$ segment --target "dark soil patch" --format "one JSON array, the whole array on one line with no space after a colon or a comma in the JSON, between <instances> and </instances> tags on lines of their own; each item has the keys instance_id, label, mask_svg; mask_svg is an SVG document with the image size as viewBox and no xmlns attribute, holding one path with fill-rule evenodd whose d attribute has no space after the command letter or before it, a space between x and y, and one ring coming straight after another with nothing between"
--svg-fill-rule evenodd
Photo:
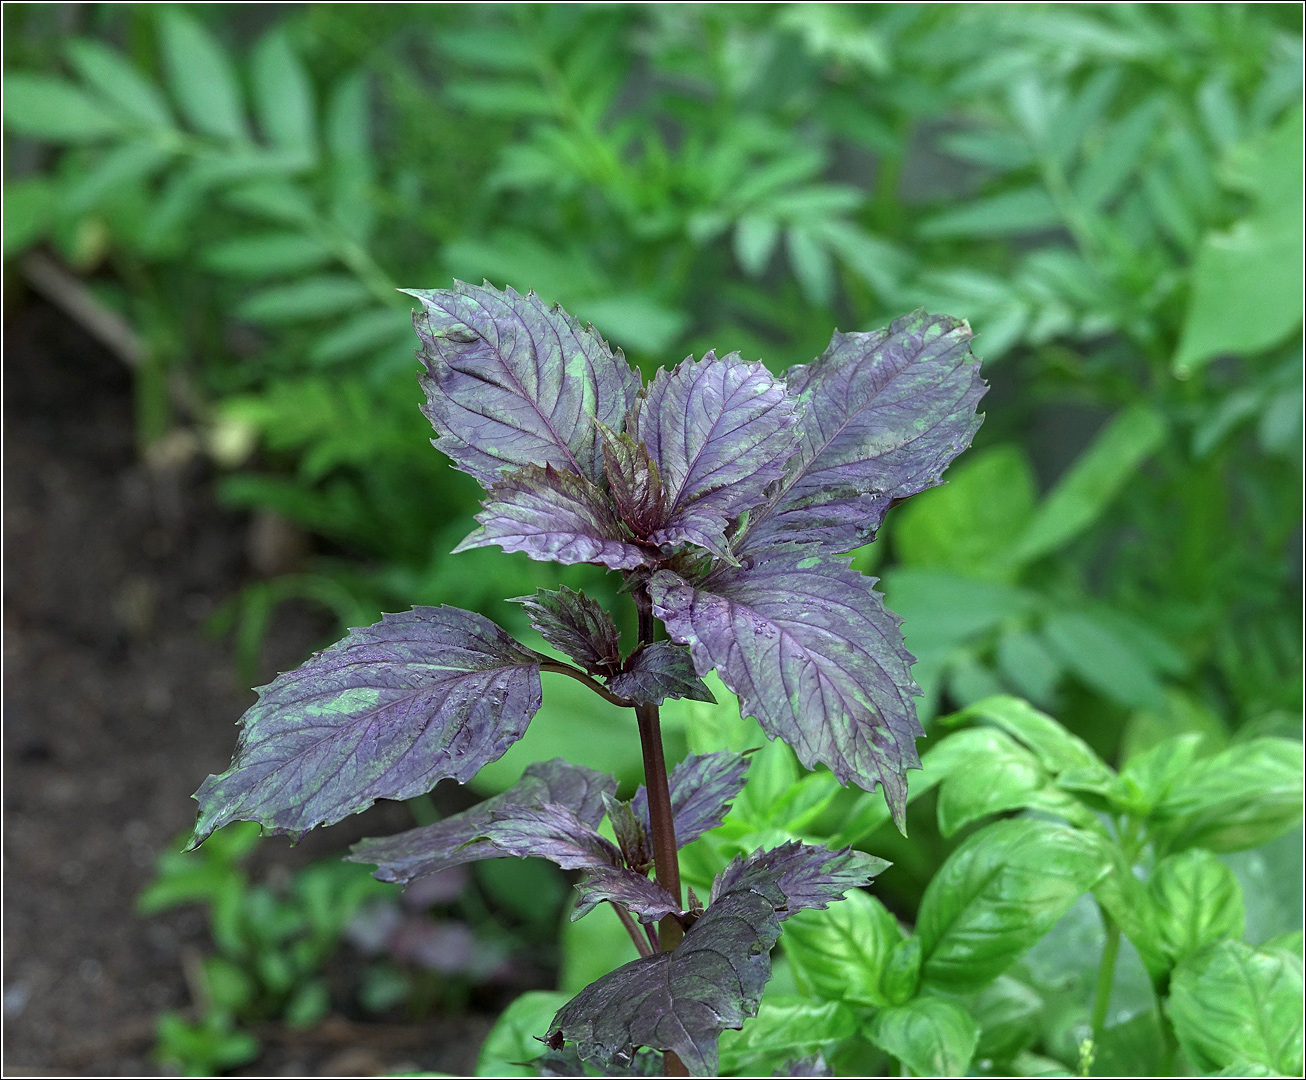
<instances>
[{"instance_id":1,"label":"dark soil patch","mask_svg":"<svg viewBox=\"0 0 1306 1080\"><path fill-rule=\"evenodd\" d=\"M228 644L205 636L204 620L251 575L245 554L249 521L216 505L205 462L195 455L146 466L134 450L131 379L119 363L53 308L26 296L5 324L4 837L4 1057L6 1075L157 1075L150 1056L155 1018L162 1009L191 1007L180 960L185 949L211 949L202 912L184 908L144 920L134 912L135 898L151 876L155 857L192 825L195 805L189 797L206 774L225 768L235 743L234 721L254 699L235 672ZM401 1066L467 1073L493 1016L482 1011L441 1017L421 1026L367 1024L337 1015L312 1034L264 1031L265 1056L248 1072L260 1075L372 1075ZM277 862L289 868L337 852L359 836L383 834L412 824L403 807L390 803L315 836L294 850L281 840L264 843L256 856L255 873ZM287 608L279 615L263 659L263 678L296 664L335 629L312 611Z\"/></svg>"}]
</instances>

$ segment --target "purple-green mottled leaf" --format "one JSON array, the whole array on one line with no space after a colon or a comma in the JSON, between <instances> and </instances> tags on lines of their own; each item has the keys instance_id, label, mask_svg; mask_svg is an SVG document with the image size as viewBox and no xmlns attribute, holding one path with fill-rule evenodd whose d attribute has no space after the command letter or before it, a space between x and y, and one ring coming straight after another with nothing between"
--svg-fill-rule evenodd
<instances>
[{"instance_id":1,"label":"purple-green mottled leaf","mask_svg":"<svg viewBox=\"0 0 1306 1080\"><path fill-rule=\"evenodd\" d=\"M785 541L819 543L843 553L872 540L890 503L938 484L947 465L968 446L982 419L974 410L986 388L969 348L972 333L964 321L917 311L894 321L887 330L835 335L825 353L811 364L789 369L787 387L799 404L799 450L788 462L784 479L763 509L754 511L735 545L736 554Z\"/></svg>"},{"instance_id":2,"label":"purple-green mottled leaf","mask_svg":"<svg viewBox=\"0 0 1306 1080\"><path fill-rule=\"evenodd\" d=\"M641 646L630 658L624 671L614 675L608 681L608 687L613 693L636 703L658 705L669 698L685 698L714 703L715 699L710 690L698 677L687 649L671 642L660 641Z\"/></svg>"},{"instance_id":3,"label":"purple-green mottled leaf","mask_svg":"<svg viewBox=\"0 0 1306 1080\"><path fill-rule=\"evenodd\" d=\"M583 593L564 586L557 590L540 590L533 596L516 598L525 608L532 625L549 644L595 675L611 674L621 665L621 656L618 630L610 615L597 603Z\"/></svg>"},{"instance_id":4,"label":"purple-green mottled leaf","mask_svg":"<svg viewBox=\"0 0 1306 1080\"><path fill-rule=\"evenodd\" d=\"M556 305L549 307L533 293L522 296L513 291L456 283L452 290L406 290L423 304L414 319L426 372L421 381L428 400L423 410L439 435L435 444L461 468L488 486L503 473L533 464L550 464L600 482L602 473L597 420L619 432L640 382L618 349L615 354L592 327L584 327Z\"/></svg>"},{"instance_id":5,"label":"purple-green mottled leaf","mask_svg":"<svg viewBox=\"0 0 1306 1080\"><path fill-rule=\"evenodd\" d=\"M761 892L771 900L783 919L803 909L827 907L829 902L843 898L848 889L865 884L891 864L882 859L847 847L837 851L793 841L770 850L756 853L747 859L737 856L715 879L709 901L709 910L718 897L744 889Z\"/></svg>"},{"instance_id":6,"label":"purple-green mottled leaf","mask_svg":"<svg viewBox=\"0 0 1306 1080\"><path fill-rule=\"evenodd\" d=\"M354 845L345 860L378 866L374 876L384 881L406 883L458 864L509 855L483 836L494 811L552 803L568 806L584 824L597 828L605 812L605 797L615 795L618 782L612 777L558 758L529 765L514 786L466 811L428 825L383 838L366 839Z\"/></svg>"},{"instance_id":7,"label":"purple-green mottled leaf","mask_svg":"<svg viewBox=\"0 0 1306 1080\"><path fill-rule=\"evenodd\" d=\"M782 476L785 461L794 449L795 408L784 387L761 363L743 363L737 353L718 359L710 351L698 362L688 359L671 371L661 370L636 401L628 424L631 440L644 443L657 467L666 500L666 519L646 537L656 544L691 543L726 556L725 529L732 519L761 501L766 485Z\"/></svg>"},{"instance_id":8,"label":"purple-green mottled leaf","mask_svg":"<svg viewBox=\"0 0 1306 1080\"><path fill-rule=\"evenodd\" d=\"M564 869L574 869L621 864L620 851L574 813L569 807L552 802L529 807L513 806L494 809L481 834L497 848L508 854L524 857L539 857L551 860Z\"/></svg>"},{"instance_id":9,"label":"purple-green mottled leaf","mask_svg":"<svg viewBox=\"0 0 1306 1080\"><path fill-rule=\"evenodd\" d=\"M649 829L646 812L642 818L634 810L630 801L623 801L610 797L605 797L604 802L609 820L626 865L635 870L646 871L653 860L648 840Z\"/></svg>"},{"instance_id":10,"label":"purple-green mottled leaf","mask_svg":"<svg viewBox=\"0 0 1306 1080\"><path fill-rule=\"evenodd\" d=\"M209 777L195 794L201 808L191 847L231 820L254 820L271 832L298 835L367 808L377 799L407 799L424 793L445 777L466 782L484 765L499 758L522 735L541 702L539 656L519 645L484 616L448 606L386 615L376 625L352 630L345 639L259 690L259 700L244 715L235 758L226 773Z\"/></svg>"},{"instance_id":11,"label":"purple-green mottled leaf","mask_svg":"<svg viewBox=\"0 0 1306 1080\"><path fill-rule=\"evenodd\" d=\"M686 934L676 950L632 961L591 984L558 1012L548 1032L553 1047L573 1041L581 1057L603 1065L628 1063L641 1047L675 1052L693 1075L716 1075L720 1032L738 1027L757 1012L763 989L771 974L770 951L781 934L781 919L804 906L823 906L848 888L868 882L873 869L856 876L847 861L852 852L840 852L794 843L732 863L713 887L714 900Z\"/></svg>"},{"instance_id":12,"label":"purple-green mottled leaf","mask_svg":"<svg viewBox=\"0 0 1306 1080\"><path fill-rule=\"evenodd\" d=\"M454 552L496 544L508 552L524 552L532 559L566 564L599 563L614 569L632 569L650 562L655 553L628 540L606 496L595 484L577 473L557 470L551 465L531 465L508 475L492 485L476 518L479 526L455 548Z\"/></svg>"},{"instance_id":13,"label":"purple-green mottled leaf","mask_svg":"<svg viewBox=\"0 0 1306 1080\"><path fill-rule=\"evenodd\" d=\"M646 537L666 521L667 499L659 471L644 443L634 441L628 432L617 435L606 428L601 428L602 450L609 487L621 518L636 536Z\"/></svg>"},{"instance_id":14,"label":"purple-green mottled leaf","mask_svg":"<svg viewBox=\"0 0 1306 1080\"><path fill-rule=\"evenodd\" d=\"M644 922L657 922L666 915L679 912L679 906L669 892L645 875L624 867L599 866L589 870L586 877L576 886L579 893L577 905L571 917L574 921L584 916L601 903L609 901L619 904Z\"/></svg>"},{"instance_id":15,"label":"purple-green mottled leaf","mask_svg":"<svg viewBox=\"0 0 1306 1080\"><path fill-rule=\"evenodd\" d=\"M703 755L691 754L674 767L668 779L677 844L681 848L721 824L734 799L743 788L748 762L746 756L727 751L719 751ZM651 830L646 788L641 784L631 801L631 808L646 830Z\"/></svg>"},{"instance_id":16,"label":"purple-green mottled leaf","mask_svg":"<svg viewBox=\"0 0 1306 1080\"><path fill-rule=\"evenodd\" d=\"M903 644L899 618L886 610L872 580L851 569L844 557L827 555L814 545L784 545L754 553L739 567L721 566L692 583L667 570L657 572L649 583L654 609L673 639L688 645L700 675L716 668L725 685L739 697L742 713L756 717L767 735L788 742L807 768L826 763L841 783L853 782L870 791L878 781L901 829L905 810L905 769L920 767L914 739L922 734L912 698L919 690L911 676L912 657Z\"/></svg>"}]
</instances>

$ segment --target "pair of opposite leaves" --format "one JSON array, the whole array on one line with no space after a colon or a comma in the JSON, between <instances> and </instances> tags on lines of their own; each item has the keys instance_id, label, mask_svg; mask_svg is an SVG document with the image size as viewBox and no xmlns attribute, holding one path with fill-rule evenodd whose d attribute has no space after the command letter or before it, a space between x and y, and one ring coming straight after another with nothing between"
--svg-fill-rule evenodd
<instances>
[{"instance_id":1,"label":"pair of opposite leaves","mask_svg":"<svg viewBox=\"0 0 1306 1080\"><path fill-rule=\"evenodd\" d=\"M608 615L579 593L543 592L527 608L544 637L632 702L707 695L697 676L714 669L769 736L789 742L805 766L826 764L840 780L872 790L878 782L901 826L907 768L918 767L913 681L897 618L842 555L872 538L891 502L934 485L980 424L974 408L984 391L965 322L916 311L880 331L835 336L823 356L776 379L762 365L710 354L658 373L648 386L598 334L538 297L460 284L450 291L416 292L426 414L439 434L435 445L488 489L478 528L460 547L496 544L541 560L600 563L639 579L673 641L619 660ZM521 737L541 702L540 669L548 661L475 613L443 606L386 616L270 683L247 713L233 765L201 786L194 844L231 819L254 819L273 832L299 834L385 799L413 798L447 776L464 783Z\"/></svg>"},{"instance_id":2,"label":"pair of opposite leaves","mask_svg":"<svg viewBox=\"0 0 1306 1080\"><path fill-rule=\"evenodd\" d=\"M348 858L377 865L380 879L405 883L462 863L511 855L547 858L566 869L584 870L573 920L605 901L616 903L646 924L674 914L690 925L684 939L674 951L642 956L597 980L560 1009L549 1027L548 1042L556 1052L568 1042L580 1059L630 1072L640 1047L674 1051L694 1076L717 1073L719 1035L755 1014L771 973L770 952L780 935L782 920L803 909L824 907L852 887L864 885L887 864L883 860L846 848L840 851L794 842L733 860L714 880L707 907L682 912L676 899L648 876L646 837L650 826L645 788L640 788L629 803L617 802L615 778L557 759L530 765L514 787L462 813L391 838L362 841ZM745 756L725 751L688 757L674 768L668 780L678 847L719 825L744 783ZM618 845L604 838L597 829L605 813L613 825Z\"/></svg>"}]
</instances>

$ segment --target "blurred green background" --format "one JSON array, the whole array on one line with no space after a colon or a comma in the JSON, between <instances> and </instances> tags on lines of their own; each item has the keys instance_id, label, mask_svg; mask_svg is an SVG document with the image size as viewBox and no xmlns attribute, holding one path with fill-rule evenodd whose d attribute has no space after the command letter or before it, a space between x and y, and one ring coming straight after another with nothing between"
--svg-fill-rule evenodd
<instances>
[{"instance_id":1,"label":"blurred green background","mask_svg":"<svg viewBox=\"0 0 1306 1080\"><path fill-rule=\"evenodd\" d=\"M345 628L421 602L471 607L532 640L514 597L565 581L634 621L611 576L483 550L447 555L469 530L480 490L427 444L405 287L447 287L454 278L533 290L595 325L647 373L713 346L782 369L820 354L833 329L872 329L917 306L971 320L990 386L981 433L940 486L899 507L856 564L878 577L916 655L924 720L1003 690L1029 697L1116 763L1174 734L1200 730L1213 752L1231 739L1302 732L1302 9L1296 5L210 5L4 5L4 257L8 270L60 304L135 367L137 442L144 457L208 456L223 502L251 512L266 552L252 581L214 617L251 675L278 605L292 598L328 609ZM565 679L551 679L531 734L478 778L479 791L501 790L534 758L564 755L635 781L641 766L632 722ZM909 843L878 833L898 875L884 886L909 910L949 847L925 825ZM674 703L666 711L673 756L708 713ZM525 886L511 875L498 894L510 904Z\"/></svg>"},{"instance_id":2,"label":"blurred green background","mask_svg":"<svg viewBox=\"0 0 1306 1080\"><path fill-rule=\"evenodd\" d=\"M453 277L535 290L595 324L647 371L716 346L782 368L818 354L833 328L870 329L917 305L970 319L990 385L984 427L945 485L900 509L859 564L881 575L892 606L904 614L927 714L1006 687L1056 711L1106 753L1174 727L1295 729L1300 724L1301 162L1301 11L1290 5L930 6L783 5L87 6L5 6L5 255L30 275L55 257L135 336L141 448L192 439L218 462L223 500L276 515L315 537L310 561L250 588L226 610L244 655L253 656L273 605L292 594L329 606L348 625L409 604L452 602L524 629L512 597L561 578L616 600L598 570L556 568L489 551L446 555L470 525L478 490L428 446L403 287L445 287Z\"/></svg>"},{"instance_id":3,"label":"blurred green background","mask_svg":"<svg viewBox=\"0 0 1306 1080\"><path fill-rule=\"evenodd\" d=\"M820 353L834 328L869 330L916 306L970 319L989 384L984 427L941 487L910 500L857 559L904 617L926 718L1006 689L1049 709L1111 761L1189 729L1211 738L1301 732L1302 160L1302 9L1296 5L189 5L5 5L5 260L38 288L74 295L135 368L138 439L144 455L190 450L211 456L224 502L253 511L277 535L309 538L306 557L278 561L225 607L216 621L251 669L275 606L291 596L328 607L347 626L416 604L456 603L530 636L514 597L562 581L625 611L609 576L485 550L447 555L470 528L479 490L427 444L404 287L445 288L453 278L533 290L594 324L646 372L713 347L782 369ZM483 791L506 785L532 757L565 754L634 779L640 766L632 726L554 680L530 736L479 780Z\"/></svg>"}]
</instances>

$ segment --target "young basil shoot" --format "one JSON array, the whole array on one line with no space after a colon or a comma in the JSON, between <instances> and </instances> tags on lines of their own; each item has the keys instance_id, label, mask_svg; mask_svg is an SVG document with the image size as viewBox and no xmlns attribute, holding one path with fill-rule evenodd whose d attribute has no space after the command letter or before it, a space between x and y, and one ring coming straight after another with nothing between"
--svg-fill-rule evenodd
<instances>
[{"instance_id":1,"label":"young basil shoot","mask_svg":"<svg viewBox=\"0 0 1306 1080\"><path fill-rule=\"evenodd\" d=\"M689 757L667 775L658 708L668 698L714 699L700 677L714 670L769 737L785 740L806 767L827 766L841 783L882 790L895 822L904 827L907 769L919 766L913 680L897 617L845 554L873 539L891 503L934 486L980 425L975 408L985 389L965 321L917 311L875 332L839 334L820 357L779 377L735 354L689 359L647 383L596 332L534 295L459 284L450 291L414 291L426 414L437 432L436 446L487 489L477 528L456 550L489 545L564 564L597 563L621 574L638 612L638 643L623 658L613 618L585 594L563 588L522 599L532 624L573 666L525 648L480 614L445 606L387 615L269 683L245 717L232 767L202 784L193 846L236 818L296 837L385 799L411 799L448 777L464 783L521 738L542 700L541 671L566 674L637 715L647 782L629 803L617 801L615 779L561 759L531 765L516 786L462 814L390 838L363 841L349 858L376 864L383 880L406 882L457 863L509 855L542 857L583 872L577 917L606 901L615 907L642 956L595 982L557 1013L545 1038L605 1069L629 1067L642 1047L663 1052L666 1072L715 1073L718 1036L756 1013L783 920L800 909L826 906L888 865L870 855L792 842L736 860L716 877L706 908L685 905L676 850L719 823L744 784L745 759L728 752ZM607 815L618 843L597 832Z\"/></svg>"}]
</instances>

